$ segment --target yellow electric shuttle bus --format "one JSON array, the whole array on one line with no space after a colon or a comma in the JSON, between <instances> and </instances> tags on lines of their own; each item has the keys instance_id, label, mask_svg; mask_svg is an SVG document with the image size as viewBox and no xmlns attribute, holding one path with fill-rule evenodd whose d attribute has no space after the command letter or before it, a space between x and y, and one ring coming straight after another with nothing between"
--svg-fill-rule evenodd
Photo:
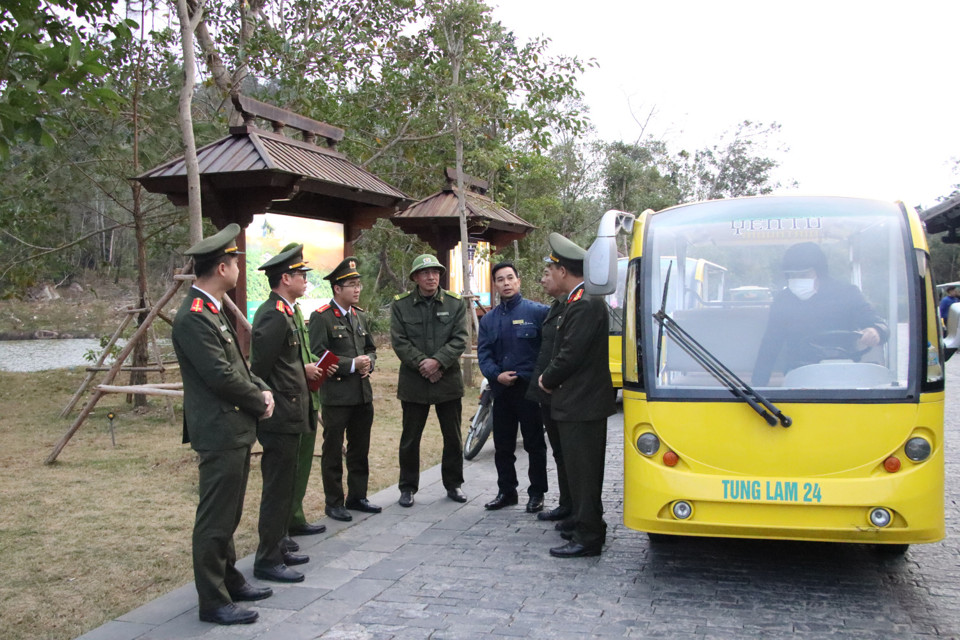
<instances>
[{"instance_id":1,"label":"yellow electric shuttle bus","mask_svg":"<svg viewBox=\"0 0 960 640\"><path fill-rule=\"evenodd\" d=\"M873 543L888 551L904 551L908 544L939 541L944 536L943 353L925 235L916 212L900 204L847 198L761 197L702 202L639 215L608 212L586 261L588 291L606 294L616 273L615 235L621 227L633 234L623 302L624 522L658 540L666 534ZM711 264L723 271L724 287L705 297L688 271L698 264Z\"/></svg>"}]
</instances>

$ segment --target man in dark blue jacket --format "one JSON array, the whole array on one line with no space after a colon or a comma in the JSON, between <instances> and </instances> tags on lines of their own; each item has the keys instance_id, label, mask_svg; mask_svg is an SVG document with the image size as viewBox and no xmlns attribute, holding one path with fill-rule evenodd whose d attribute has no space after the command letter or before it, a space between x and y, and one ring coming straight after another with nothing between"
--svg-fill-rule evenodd
<instances>
[{"instance_id":1,"label":"man in dark blue jacket","mask_svg":"<svg viewBox=\"0 0 960 640\"><path fill-rule=\"evenodd\" d=\"M529 479L527 513L542 511L544 495L547 489L546 460L546 446L538 403L525 398L536 363L541 343L541 327L549 308L545 305L525 299L520 294L520 279L514 265L509 262L500 262L491 269L494 286L500 297L500 303L479 321L478 358L481 371L490 383L493 395L493 434L495 450L495 462L498 474L498 493L495 499L485 505L485 509L494 510L518 504L518 481L515 466L515 454L518 425L523 438L523 446L529 457L528 475Z\"/></svg>"}]
</instances>

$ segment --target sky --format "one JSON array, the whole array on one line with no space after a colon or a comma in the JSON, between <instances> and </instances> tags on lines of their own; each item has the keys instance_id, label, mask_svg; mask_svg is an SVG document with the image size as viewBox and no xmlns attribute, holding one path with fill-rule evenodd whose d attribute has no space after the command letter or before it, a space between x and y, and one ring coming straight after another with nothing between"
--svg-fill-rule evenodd
<instances>
[{"instance_id":1,"label":"sky","mask_svg":"<svg viewBox=\"0 0 960 640\"><path fill-rule=\"evenodd\" d=\"M782 125L777 141L789 150L767 152L782 163L774 177L784 184L800 183L777 193L840 195L896 200L922 208L932 206L960 180L955 162L960 156L960 85L957 81L957 27L960 23L960 3L953 0L872 1L848 0L789 2L782 0L589 0L492 0L493 16L524 41L542 34L551 39L551 53L597 59L598 67L587 70L580 81L599 139L635 142L651 109L654 113L645 132L664 139L673 150L694 150L716 143L722 134L745 120Z\"/></svg>"}]
</instances>

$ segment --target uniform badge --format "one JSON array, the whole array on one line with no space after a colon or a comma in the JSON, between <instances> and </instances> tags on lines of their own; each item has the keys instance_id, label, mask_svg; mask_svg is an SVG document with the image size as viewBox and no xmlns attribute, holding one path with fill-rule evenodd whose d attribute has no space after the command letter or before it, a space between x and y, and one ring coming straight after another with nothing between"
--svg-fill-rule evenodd
<instances>
[{"instance_id":1,"label":"uniform badge","mask_svg":"<svg viewBox=\"0 0 960 640\"><path fill-rule=\"evenodd\" d=\"M219 312L217 308L213 303L209 302L206 304L213 314L217 315Z\"/></svg>"},{"instance_id":2,"label":"uniform badge","mask_svg":"<svg viewBox=\"0 0 960 640\"><path fill-rule=\"evenodd\" d=\"M584 290L585 289L581 288L567 301L568 304L574 302L579 301L582 297Z\"/></svg>"},{"instance_id":3,"label":"uniform badge","mask_svg":"<svg viewBox=\"0 0 960 640\"><path fill-rule=\"evenodd\" d=\"M203 300L199 297L194 299L189 310L196 313L201 313L203 310Z\"/></svg>"},{"instance_id":4,"label":"uniform badge","mask_svg":"<svg viewBox=\"0 0 960 640\"><path fill-rule=\"evenodd\" d=\"M343 316L342 315L339 309L334 309L334 313L335 317L339 318Z\"/></svg>"}]
</instances>

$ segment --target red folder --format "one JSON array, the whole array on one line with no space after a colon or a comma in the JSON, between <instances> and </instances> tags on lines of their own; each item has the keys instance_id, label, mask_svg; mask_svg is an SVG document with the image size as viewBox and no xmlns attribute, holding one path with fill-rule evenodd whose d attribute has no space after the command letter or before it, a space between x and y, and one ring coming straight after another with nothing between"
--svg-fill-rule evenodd
<instances>
[{"instance_id":1,"label":"red folder","mask_svg":"<svg viewBox=\"0 0 960 640\"><path fill-rule=\"evenodd\" d=\"M327 369L333 364L339 363L339 358L334 354L328 350L323 353L315 364L320 369L321 375L317 378L313 380L308 380L308 387L310 391L317 391L323 383L328 378Z\"/></svg>"}]
</instances>

